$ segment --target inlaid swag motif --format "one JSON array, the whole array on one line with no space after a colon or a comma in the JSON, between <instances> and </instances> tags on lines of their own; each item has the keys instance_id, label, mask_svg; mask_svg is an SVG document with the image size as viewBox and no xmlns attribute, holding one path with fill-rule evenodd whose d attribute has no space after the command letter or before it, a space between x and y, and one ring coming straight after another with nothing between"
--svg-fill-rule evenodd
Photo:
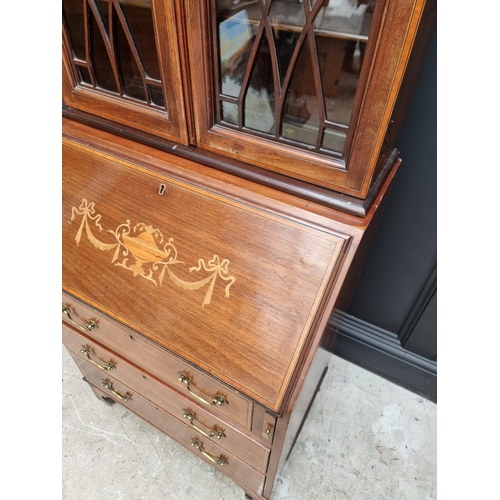
<instances>
[{"instance_id":1,"label":"inlaid swag motif","mask_svg":"<svg viewBox=\"0 0 500 500\"><path fill-rule=\"evenodd\" d=\"M202 307L210 304L215 285L218 277L228 283L225 287L225 298L230 297L230 288L235 281L235 277L228 275L229 259L221 259L215 254L208 262L200 258L197 265L189 268L189 272L204 272L209 275L197 281L187 281L180 278L172 271L175 266L187 266L184 262L178 260L178 253L171 237L165 242L163 235L160 230L141 222L132 227L129 219L114 230L105 230L113 235L116 241L112 243L105 243L94 236L91 229L90 221L102 232L101 215L96 213L94 203L83 199L79 207L72 207L71 224L78 215L82 218L75 240L78 247L84 231L88 239L97 249L105 251L114 251L111 262L132 272L134 276L139 276L155 284L161 286L166 275L176 285L186 290L197 290L208 285L208 289L203 301Z\"/></svg>"}]
</instances>

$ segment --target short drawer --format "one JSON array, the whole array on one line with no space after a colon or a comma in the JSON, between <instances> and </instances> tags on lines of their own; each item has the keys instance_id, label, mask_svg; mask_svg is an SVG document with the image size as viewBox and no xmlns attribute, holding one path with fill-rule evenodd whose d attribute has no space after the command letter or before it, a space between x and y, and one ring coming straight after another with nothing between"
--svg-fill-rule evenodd
<instances>
[{"instance_id":1,"label":"short drawer","mask_svg":"<svg viewBox=\"0 0 500 500\"><path fill-rule=\"evenodd\" d=\"M189 400L167 386L150 374L142 371L87 337L76 332L70 327L63 326L63 342L68 350L92 365L84 370L95 384L109 375L145 397L180 420L185 420L199 436L214 442L258 471L266 473L270 449L258 442ZM82 368L82 362L78 359L78 363Z\"/></svg>"},{"instance_id":2,"label":"short drawer","mask_svg":"<svg viewBox=\"0 0 500 500\"><path fill-rule=\"evenodd\" d=\"M89 384L97 389L153 425L173 439L225 474L245 489L261 494L266 477L222 448L217 444L199 435L192 427L173 417L159 406L145 398L139 393L107 374L103 374L96 368L73 353L73 357Z\"/></svg>"},{"instance_id":3,"label":"short drawer","mask_svg":"<svg viewBox=\"0 0 500 500\"><path fill-rule=\"evenodd\" d=\"M157 377L165 383L181 392L192 401L205 406L215 413L247 430L251 429L253 403L234 390L175 355L124 325L110 318L101 312L64 293L63 294L63 321L74 326L87 335L96 340L129 361Z\"/></svg>"}]
</instances>

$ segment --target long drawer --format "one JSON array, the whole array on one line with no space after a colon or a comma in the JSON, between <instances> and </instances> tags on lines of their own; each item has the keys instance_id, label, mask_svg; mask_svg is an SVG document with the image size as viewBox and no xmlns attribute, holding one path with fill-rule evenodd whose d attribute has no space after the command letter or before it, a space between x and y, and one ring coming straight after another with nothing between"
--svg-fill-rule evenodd
<instances>
[{"instance_id":1,"label":"long drawer","mask_svg":"<svg viewBox=\"0 0 500 500\"><path fill-rule=\"evenodd\" d=\"M158 406L108 374L104 374L88 362L76 355L71 355L87 380L90 384L104 393L109 397L144 419L228 476L246 490L252 491L260 495L263 489L265 476L261 474L213 442L201 436L190 426L175 418Z\"/></svg>"},{"instance_id":2,"label":"long drawer","mask_svg":"<svg viewBox=\"0 0 500 500\"><path fill-rule=\"evenodd\" d=\"M93 366L85 369L87 373L92 375L92 380L99 380L111 376L151 401L180 420L185 420L199 436L214 442L252 467L262 473L266 472L270 450L250 437L244 434L228 423L221 420L168 387L149 373L140 370L123 359L83 334L78 333L73 329L63 325L63 342L67 349Z\"/></svg>"},{"instance_id":3,"label":"long drawer","mask_svg":"<svg viewBox=\"0 0 500 500\"><path fill-rule=\"evenodd\" d=\"M113 350L123 358L128 360L157 377L170 386L179 390L191 400L206 406L225 419L247 430L251 429L253 403L229 387L210 376L131 329L111 319L99 311L63 293L63 321L76 327L87 335Z\"/></svg>"}]
</instances>

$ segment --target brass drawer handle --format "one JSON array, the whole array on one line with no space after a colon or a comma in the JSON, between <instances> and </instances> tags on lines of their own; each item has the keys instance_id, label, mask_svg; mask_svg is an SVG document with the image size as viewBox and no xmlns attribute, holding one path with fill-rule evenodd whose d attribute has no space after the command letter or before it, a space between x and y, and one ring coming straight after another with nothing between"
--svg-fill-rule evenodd
<instances>
[{"instance_id":1,"label":"brass drawer handle","mask_svg":"<svg viewBox=\"0 0 500 500\"><path fill-rule=\"evenodd\" d=\"M112 382L108 379L104 379L102 382L102 386L110 390L114 395L120 399L125 402L127 402L132 399L132 395L131 393L127 391L128 392L124 395L121 394L115 390L114 390Z\"/></svg>"},{"instance_id":2,"label":"brass drawer handle","mask_svg":"<svg viewBox=\"0 0 500 500\"><path fill-rule=\"evenodd\" d=\"M196 438L192 438L192 440L191 445L196 448L206 457L210 460L218 465L222 466L229 463L228 462L227 457L221 454L219 457L211 453L204 449L203 444L203 443L198 440L198 438L194 437Z\"/></svg>"},{"instance_id":3,"label":"brass drawer handle","mask_svg":"<svg viewBox=\"0 0 500 500\"><path fill-rule=\"evenodd\" d=\"M68 320L76 327L82 331L86 333L88 333L94 329L94 328L98 328L98 326L97 322L91 319L88 321L86 325L82 325L78 323L73 319L71 315L71 311L68 305L64 304L62 306L62 313L66 314L68 316Z\"/></svg>"},{"instance_id":4,"label":"brass drawer handle","mask_svg":"<svg viewBox=\"0 0 500 500\"><path fill-rule=\"evenodd\" d=\"M222 437L226 437L224 433L224 429L214 426L214 429L208 433L202 429L196 426L194 422L195 414L191 413L188 409L184 409L183 417L190 421L192 427L204 436L210 438L214 438L221 439Z\"/></svg>"},{"instance_id":5,"label":"brass drawer handle","mask_svg":"<svg viewBox=\"0 0 500 500\"><path fill-rule=\"evenodd\" d=\"M116 363L115 361L111 359L106 363L103 365L96 361L91 358L90 353L91 355L91 350L90 345L86 344L88 345L82 345L80 352L86 355L89 361L95 366L104 371L108 371L112 369L116 368Z\"/></svg>"},{"instance_id":6,"label":"brass drawer handle","mask_svg":"<svg viewBox=\"0 0 500 500\"><path fill-rule=\"evenodd\" d=\"M217 394L209 401L198 395L191 390L190 383L191 383L190 379L186 374L179 372L179 381L185 384L189 393L196 398L205 404L213 406L221 406L225 404L229 404L228 400L222 396Z\"/></svg>"},{"instance_id":7,"label":"brass drawer handle","mask_svg":"<svg viewBox=\"0 0 500 500\"><path fill-rule=\"evenodd\" d=\"M272 424L268 424L268 426L265 432L262 433L262 437L266 439L269 439L270 434L273 428L273 426Z\"/></svg>"}]
</instances>

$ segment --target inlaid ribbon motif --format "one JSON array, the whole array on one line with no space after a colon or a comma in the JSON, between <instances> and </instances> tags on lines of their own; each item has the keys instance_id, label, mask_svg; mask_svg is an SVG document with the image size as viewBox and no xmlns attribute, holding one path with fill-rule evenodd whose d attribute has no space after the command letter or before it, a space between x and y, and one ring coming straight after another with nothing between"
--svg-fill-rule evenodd
<instances>
[{"instance_id":1,"label":"inlaid ribbon motif","mask_svg":"<svg viewBox=\"0 0 500 500\"><path fill-rule=\"evenodd\" d=\"M221 259L215 254L208 262L200 258L197 265L188 268L189 272L206 273L205 277L197 281L187 281L179 278L173 271L174 266L187 266L184 262L178 260L177 250L173 243L173 237L165 241L160 230L144 223L137 223L132 229L130 219L113 230L105 230L114 236L116 242L110 243L104 243L95 237L91 229L91 223L101 231L103 231L100 221L102 215L96 214L94 203L83 199L79 208L73 207L70 222L74 221L77 216L83 216L75 240L78 247L84 230L89 241L99 250L108 251L115 250L111 262L132 272L134 276L140 276L158 286L162 284L166 274L173 283L186 290L196 290L208 285L208 289L203 301L202 307L210 304L215 285L218 277L228 283L225 287L225 297L230 297L230 288L235 281L235 277L228 275L229 259Z\"/></svg>"}]
</instances>

